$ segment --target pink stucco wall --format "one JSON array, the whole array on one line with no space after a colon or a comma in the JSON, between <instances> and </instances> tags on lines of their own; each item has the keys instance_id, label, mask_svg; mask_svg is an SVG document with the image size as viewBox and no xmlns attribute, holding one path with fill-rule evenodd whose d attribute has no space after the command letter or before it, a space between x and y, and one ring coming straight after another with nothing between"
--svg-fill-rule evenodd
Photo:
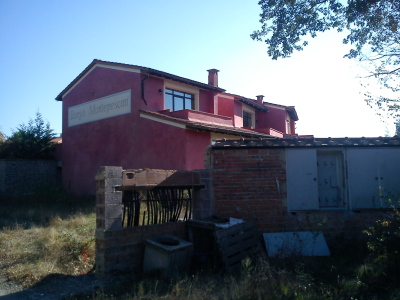
<instances>
[{"instance_id":1,"label":"pink stucco wall","mask_svg":"<svg viewBox=\"0 0 400 300\"><path fill-rule=\"evenodd\" d=\"M234 99L219 96L218 99L219 109L218 107L219 115L230 117L233 118L234 116Z\"/></svg>"},{"instance_id":2,"label":"pink stucco wall","mask_svg":"<svg viewBox=\"0 0 400 300\"><path fill-rule=\"evenodd\" d=\"M286 133L286 110L273 107L268 107L268 112L264 112L262 117L259 117L260 122L262 122L262 128L272 128L276 130L281 132Z\"/></svg>"},{"instance_id":3,"label":"pink stucco wall","mask_svg":"<svg viewBox=\"0 0 400 300\"><path fill-rule=\"evenodd\" d=\"M163 110L163 97L158 90L163 87L163 79L149 77L145 82L145 96L148 106L141 98L141 80L145 76L138 73L128 72L97 67L63 98L63 185L76 194L95 194L95 174L100 166L122 166L126 168L139 168L178 169L187 170L203 167L203 154L205 149L210 143L210 133L198 133L199 140L194 138L184 129L150 120L140 117L139 110L144 109L155 111ZM68 127L68 107L118 93L127 90L131 90L131 113L70 127ZM190 164L187 158L187 153L193 153L190 157Z\"/></svg>"},{"instance_id":4,"label":"pink stucco wall","mask_svg":"<svg viewBox=\"0 0 400 300\"><path fill-rule=\"evenodd\" d=\"M186 162L186 166L188 170L199 169L204 169L204 157L206 148L204 147L206 144L206 147L211 144L211 136L210 132L200 132L191 130L187 130L186 139L186 156L187 160ZM197 159L201 157L201 160Z\"/></svg>"},{"instance_id":5,"label":"pink stucco wall","mask_svg":"<svg viewBox=\"0 0 400 300\"><path fill-rule=\"evenodd\" d=\"M189 170L203 168L204 151L211 141L211 133L184 129L179 127L140 117L139 110L161 111L165 109L163 92L164 86L164 79L135 72L112 69L113 68L96 67L91 71L62 98L63 111L63 148L62 155L63 183L65 187L77 194L95 194L95 174L100 166L120 166L128 168L173 169ZM195 121L205 122L228 126L243 127L242 104L232 98L216 92L199 88L199 108L200 112L188 111L173 112L176 116ZM79 125L68 127L68 107L84 103L121 92L131 90L131 113ZM286 110L269 107L269 112L256 111L256 128L272 128L276 131L286 132ZM141 85L144 79L144 95L147 105L143 102ZM294 122L291 122L292 134L294 131Z\"/></svg>"},{"instance_id":6,"label":"pink stucco wall","mask_svg":"<svg viewBox=\"0 0 400 300\"><path fill-rule=\"evenodd\" d=\"M199 110L204 112L213 113L214 113L214 101L213 96L214 98L214 92L203 90L201 88L199 95L200 98L199 103Z\"/></svg>"}]
</instances>

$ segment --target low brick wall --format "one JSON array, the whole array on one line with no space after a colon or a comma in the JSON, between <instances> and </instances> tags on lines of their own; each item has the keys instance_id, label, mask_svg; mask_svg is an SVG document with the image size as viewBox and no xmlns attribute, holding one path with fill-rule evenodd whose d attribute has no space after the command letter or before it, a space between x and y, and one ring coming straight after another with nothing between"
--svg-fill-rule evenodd
<instances>
[{"instance_id":1,"label":"low brick wall","mask_svg":"<svg viewBox=\"0 0 400 300\"><path fill-rule=\"evenodd\" d=\"M153 237L169 234L186 240L187 231L185 222L170 223L122 228L122 196L123 192L115 190L115 186L121 186L123 183L122 167L107 167L100 168L96 176L96 267L96 273L99 277L106 278L114 273L129 272L132 274L141 274L143 267L144 247L143 240ZM210 193L204 190L202 191L196 191L194 197L194 203L200 203L199 197L205 197L205 205L195 204L194 211L195 215L205 216L210 215ZM209 172L201 170L200 173L203 178L200 183L210 186L210 181Z\"/></svg>"},{"instance_id":2,"label":"low brick wall","mask_svg":"<svg viewBox=\"0 0 400 300\"><path fill-rule=\"evenodd\" d=\"M257 149L247 148L239 149L235 148L223 149L215 148L210 150L209 164L211 168L211 175L213 184L214 214L224 217L233 217L256 222L260 231L266 233L292 231L323 231L325 237L329 241L341 236L349 238L359 235L362 230L371 225L382 215L380 211L367 210L356 212L347 210L335 211L322 210L318 211L288 212L287 208L286 187L286 161L284 148L261 148Z\"/></svg>"},{"instance_id":3,"label":"low brick wall","mask_svg":"<svg viewBox=\"0 0 400 300\"><path fill-rule=\"evenodd\" d=\"M45 185L53 185L61 183L61 177L60 170L57 166L57 162L54 160L34 160L12 159L2 159L0 162L0 195L15 195L32 193L37 187Z\"/></svg>"}]
</instances>

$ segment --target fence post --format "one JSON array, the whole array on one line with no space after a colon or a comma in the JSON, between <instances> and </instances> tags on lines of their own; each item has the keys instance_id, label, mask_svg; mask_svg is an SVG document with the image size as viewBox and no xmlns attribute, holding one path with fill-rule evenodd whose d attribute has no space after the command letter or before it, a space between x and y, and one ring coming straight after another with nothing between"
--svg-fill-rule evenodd
<instances>
[{"instance_id":1,"label":"fence post","mask_svg":"<svg viewBox=\"0 0 400 300\"><path fill-rule=\"evenodd\" d=\"M212 186L211 169L201 169L193 171L198 171L200 174L200 183L204 185L205 187L201 189L194 189L193 202L194 203L193 210L193 219L201 219L211 217L213 214L213 195Z\"/></svg>"},{"instance_id":2,"label":"fence post","mask_svg":"<svg viewBox=\"0 0 400 300\"><path fill-rule=\"evenodd\" d=\"M116 185L122 185L122 167L103 166L99 168L95 178L96 180L96 262L96 274L102 278L111 266L106 266L109 262L105 259L111 250L108 242L109 236L106 232L108 231L120 229L122 228L122 192L114 190Z\"/></svg>"}]
</instances>

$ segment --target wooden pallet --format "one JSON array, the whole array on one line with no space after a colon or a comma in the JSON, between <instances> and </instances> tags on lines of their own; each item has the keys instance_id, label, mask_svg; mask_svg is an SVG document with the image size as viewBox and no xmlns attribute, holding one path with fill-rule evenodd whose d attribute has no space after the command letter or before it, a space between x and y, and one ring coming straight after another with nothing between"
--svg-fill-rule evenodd
<instances>
[{"instance_id":1,"label":"wooden pallet","mask_svg":"<svg viewBox=\"0 0 400 300\"><path fill-rule=\"evenodd\" d=\"M218 230L214 233L217 245L221 255L222 261L226 270L229 271L233 271L240 270L241 266L241 261L247 257L250 257L254 255L255 251L259 250L260 241L260 237L254 223L250 222L244 222L225 229Z\"/></svg>"}]
</instances>

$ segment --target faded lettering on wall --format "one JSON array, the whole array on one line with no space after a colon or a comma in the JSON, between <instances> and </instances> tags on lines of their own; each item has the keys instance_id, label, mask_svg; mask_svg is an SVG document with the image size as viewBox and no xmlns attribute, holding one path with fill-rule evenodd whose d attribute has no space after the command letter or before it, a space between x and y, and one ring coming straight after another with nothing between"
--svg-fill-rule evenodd
<instances>
[{"instance_id":1,"label":"faded lettering on wall","mask_svg":"<svg viewBox=\"0 0 400 300\"><path fill-rule=\"evenodd\" d=\"M74 106L68 108L68 125L69 127L91 122L112 117L129 113L131 112L131 89L126 91L108 96L88 102Z\"/></svg>"}]
</instances>

